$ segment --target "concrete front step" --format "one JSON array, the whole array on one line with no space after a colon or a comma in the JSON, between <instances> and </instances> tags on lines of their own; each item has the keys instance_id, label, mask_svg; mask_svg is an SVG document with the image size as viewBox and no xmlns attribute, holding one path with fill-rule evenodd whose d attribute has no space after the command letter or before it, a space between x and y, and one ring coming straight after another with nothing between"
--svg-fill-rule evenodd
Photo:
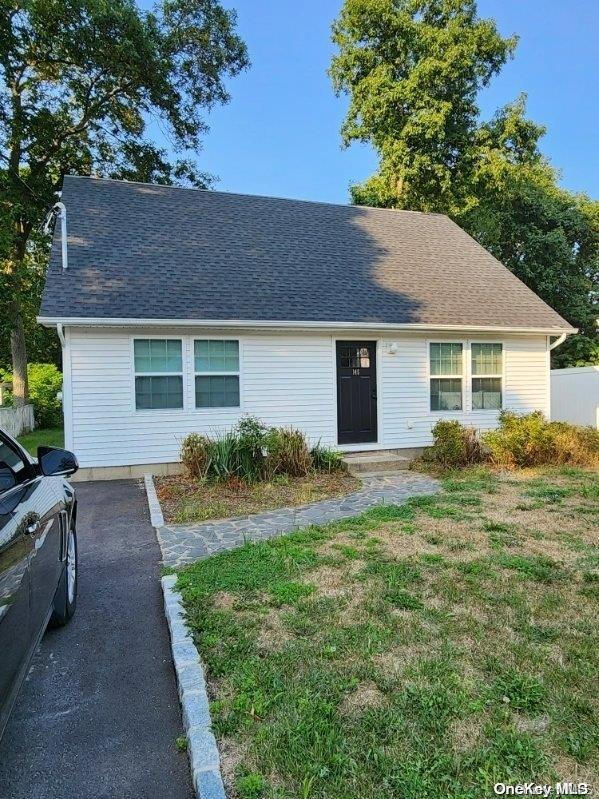
<instances>
[{"instance_id":1,"label":"concrete front step","mask_svg":"<svg viewBox=\"0 0 599 799\"><path fill-rule=\"evenodd\" d=\"M394 472L400 470L408 469L410 464L411 459L393 451L372 451L368 452L349 453L343 458L350 472L363 474L364 473L372 474L390 472Z\"/></svg>"}]
</instances>

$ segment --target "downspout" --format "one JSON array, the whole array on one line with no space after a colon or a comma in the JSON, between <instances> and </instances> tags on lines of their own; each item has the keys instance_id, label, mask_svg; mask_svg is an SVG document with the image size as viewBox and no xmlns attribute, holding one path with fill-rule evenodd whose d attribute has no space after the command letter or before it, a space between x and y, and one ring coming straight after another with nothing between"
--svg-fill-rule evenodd
<instances>
[{"instance_id":1,"label":"downspout","mask_svg":"<svg viewBox=\"0 0 599 799\"><path fill-rule=\"evenodd\" d=\"M64 351L64 349L66 345L66 341L65 340L63 324L62 323L58 323L56 327L58 336L62 347Z\"/></svg>"},{"instance_id":2,"label":"downspout","mask_svg":"<svg viewBox=\"0 0 599 799\"><path fill-rule=\"evenodd\" d=\"M554 349L563 343L566 338L567 334L568 333L562 333L554 342L549 344L549 349L550 351Z\"/></svg>"}]
</instances>

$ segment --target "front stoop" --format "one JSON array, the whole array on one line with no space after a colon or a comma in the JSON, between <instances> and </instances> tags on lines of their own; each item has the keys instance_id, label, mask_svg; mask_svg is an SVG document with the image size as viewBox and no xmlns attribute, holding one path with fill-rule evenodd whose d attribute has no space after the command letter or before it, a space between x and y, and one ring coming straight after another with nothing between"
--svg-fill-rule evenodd
<instances>
[{"instance_id":1,"label":"front stoop","mask_svg":"<svg viewBox=\"0 0 599 799\"><path fill-rule=\"evenodd\" d=\"M372 475L408 469L410 465L411 458L401 455L399 451L389 450L379 451L367 451L351 453L346 454L343 459L350 473L362 476L368 475Z\"/></svg>"}]
</instances>

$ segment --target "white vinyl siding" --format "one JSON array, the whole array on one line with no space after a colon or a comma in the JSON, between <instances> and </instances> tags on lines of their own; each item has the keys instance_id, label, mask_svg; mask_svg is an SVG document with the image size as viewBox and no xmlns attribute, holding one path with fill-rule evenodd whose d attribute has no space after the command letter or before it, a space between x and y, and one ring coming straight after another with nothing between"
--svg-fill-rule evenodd
<instances>
[{"instance_id":1,"label":"white vinyl siding","mask_svg":"<svg viewBox=\"0 0 599 799\"><path fill-rule=\"evenodd\" d=\"M70 365L70 390L65 394L66 434L83 467L178 462L182 438L191 431L209 435L232 427L246 413L258 416L268 425L292 425L304 431L312 442L334 447L337 443L335 347L336 339L378 340L377 363L379 440L369 448L422 447L431 443L431 428L439 418L454 418L484 430L496 425L498 411L472 409L469 340L456 336L455 341L464 345L464 410L439 412L430 411L429 343L439 339L415 334L381 335L333 332L329 335L319 333L247 332L220 330L220 338L239 341L240 408L195 408L194 339L216 339L215 332L199 328L193 331L169 328L156 335L156 330L106 329L72 327L67 329L68 354L65 362ZM137 410L135 406L133 338L153 338L181 339L183 367L183 408L174 410ZM549 413L549 358L546 336L511 336L503 337L503 407L519 411L541 410ZM496 336L486 340L496 342Z\"/></svg>"}]
</instances>

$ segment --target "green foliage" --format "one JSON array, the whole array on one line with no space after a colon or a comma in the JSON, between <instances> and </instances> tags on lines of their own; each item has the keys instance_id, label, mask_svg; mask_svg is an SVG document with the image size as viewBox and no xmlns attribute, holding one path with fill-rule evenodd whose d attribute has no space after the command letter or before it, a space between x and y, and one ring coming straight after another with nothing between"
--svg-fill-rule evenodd
<instances>
[{"instance_id":1,"label":"green foliage","mask_svg":"<svg viewBox=\"0 0 599 799\"><path fill-rule=\"evenodd\" d=\"M500 414L498 429L489 431L482 436L483 444L487 448L491 462L497 465L511 467L518 466L522 467L544 465L593 465L599 463L599 431L590 427L580 427L561 422L548 422L540 411L521 415L511 412L505 411Z\"/></svg>"},{"instance_id":2,"label":"green foliage","mask_svg":"<svg viewBox=\"0 0 599 799\"><path fill-rule=\"evenodd\" d=\"M395 198L403 207L427 211L446 211L464 201L474 163L474 136L478 117L477 94L501 68L515 48L516 38L502 38L493 20L478 19L473 0L429 0L420 4L405 0L373 2L369 0L346 0L333 27L333 41L339 49L332 61L330 72L335 92L350 94L350 105L342 130L344 144L357 140L372 142L380 157L379 173L375 180L354 191L354 201L369 202L381 193L383 205L393 204Z\"/></svg>"},{"instance_id":3,"label":"green foliage","mask_svg":"<svg viewBox=\"0 0 599 799\"><path fill-rule=\"evenodd\" d=\"M516 38L501 38L493 21L478 18L475 0L427 0L417 3L406 0L346 0L333 27L333 40L338 48L330 69L334 91L350 94L349 110L341 131L344 142L369 141L379 153L379 170L368 181L351 187L352 200L358 204L447 213L579 331L551 354L554 367L599 363L599 331L596 326L599 273L599 203L560 188L559 175L538 148L546 129L525 117L525 96L499 110L491 121L480 122L476 96L515 51Z\"/></svg>"},{"instance_id":4,"label":"green foliage","mask_svg":"<svg viewBox=\"0 0 599 799\"><path fill-rule=\"evenodd\" d=\"M318 443L310 452L313 466L316 470L329 472L346 471L347 468L341 453L327 448Z\"/></svg>"},{"instance_id":5,"label":"green foliage","mask_svg":"<svg viewBox=\"0 0 599 799\"><path fill-rule=\"evenodd\" d=\"M307 475L312 465L310 453L304 434L300 431L292 428L272 428L269 432L266 439L267 454L266 461L266 469L269 474L287 474L291 476L299 477Z\"/></svg>"},{"instance_id":6,"label":"green foliage","mask_svg":"<svg viewBox=\"0 0 599 799\"><path fill-rule=\"evenodd\" d=\"M27 371L29 386L29 400L34 407L35 422L37 427L48 428L59 428L62 424L62 403L56 396L62 389L62 374L54 364L48 363L30 363L27 367ZM0 379L7 382L12 381L12 373L0 370ZM6 392L6 405L12 404L12 398L10 392Z\"/></svg>"},{"instance_id":7,"label":"green foliage","mask_svg":"<svg viewBox=\"0 0 599 799\"><path fill-rule=\"evenodd\" d=\"M39 305L41 278L38 266L46 259L49 241L38 231L48 209L52 206L65 174L99 175L161 183L186 182L204 187L210 180L191 159L169 162L168 154L147 137L148 120L158 121L167 133L174 153L198 151L205 127L204 112L215 104L229 101L225 80L248 65L246 47L235 33L236 13L224 9L217 0L162 0L150 11L141 9L133 0L65 0L61 3L0 0L0 149L5 159L0 167L0 190L3 200L0 224L0 340L5 343L8 330L19 345L50 339L37 333L33 317ZM19 396L25 373L24 352L15 361Z\"/></svg>"},{"instance_id":8,"label":"green foliage","mask_svg":"<svg viewBox=\"0 0 599 799\"><path fill-rule=\"evenodd\" d=\"M181 450L181 459L182 463L191 478L201 480L205 479L209 464L209 458L207 449L208 441L206 437L196 433L191 433L186 436L182 443Z\"/></svg>"},{"instance_id":9,"label":"green foliage","mask_svg":"<svg viewBox=\"0 0 599 799\"><path fill-rule=\"evenodd\" d=\"M344 468L341 456L336 453L318 446L310 452L305 436L301 431L290 428L267 428L258 418L247 416L241 419L233 430L211 437L191 433L182 441L181 459L191 478L202 480L206 478L221 480L236 478L250 482L267 479L283 481L289 477L304 477L312 470L332 472Z\"/></svg>"},{"instance_id":10,"label":"green foliage","mask_svg":"<svg viewBox=\"0 0 599 799\"><path fill-rule=\"evenodd\" d=\"M235 782L236 790L241 799L259 799L264 796L267 787L267 783L264 777L260 774L256 772L251 772L238 777Z\"/></svg>"},{"instance_id":11,"label":"green foliage","mask_svg":"<svg viewBox=\"0 0 599 799\"><path fill-rule=\"evenodd\" d=\"M433 437L433 446L426 452L426 459L445 468L471 465L482 461L482 453L475 429L461 425L457 420L439 420L432 429Z\"/></svg>"},{"instance_id":12,"label":"green foliage","mask_svg":"<svg viewBox=\"0 0 599 799\"><path fill-rule=\"evenodd\" d=\"M303 597L308 596L314 592L314 586L293 581L279 581L270 586L270 595L272 604L276 607L284 605L294 605Z\"/></svg>"}]
</instances>

